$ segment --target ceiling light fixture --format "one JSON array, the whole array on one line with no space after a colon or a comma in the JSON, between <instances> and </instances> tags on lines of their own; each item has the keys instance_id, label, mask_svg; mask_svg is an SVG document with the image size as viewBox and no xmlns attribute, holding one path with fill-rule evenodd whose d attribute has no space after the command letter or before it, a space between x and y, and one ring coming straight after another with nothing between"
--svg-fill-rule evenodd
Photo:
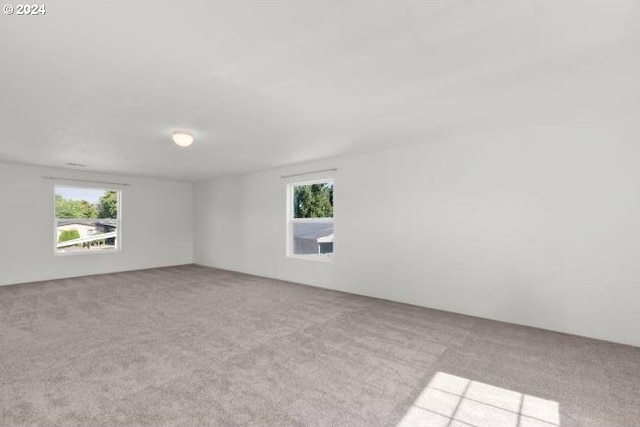
<instances>
[{"instance_id":1,"label":"ceiling light fixture","mask_svg":"<svg viewBox=\"0 0 640 427\"><path fill-rule=\"evenodd\" d=\"M193 143L194 139L193 135L187 132L183 131L174 131L173 134L173 140L175 144L181 147L187 147L191 145Z\"/></svg>"}]
</instances>

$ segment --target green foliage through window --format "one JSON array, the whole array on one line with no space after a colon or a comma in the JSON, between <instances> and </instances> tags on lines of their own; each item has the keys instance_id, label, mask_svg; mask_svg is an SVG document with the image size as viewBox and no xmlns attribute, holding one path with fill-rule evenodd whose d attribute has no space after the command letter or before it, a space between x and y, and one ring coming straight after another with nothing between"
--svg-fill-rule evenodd
<instances>
[{"instance_id":1,"label":"green foliage through window","mask_svg":"<svg viewBox=\"0 0 640 427\"><path fill-rule=\"evenodd\" d=\"M84 200L71 200L63 198L61 195L55 195L55 209L57 218L98 218L98 211L96 206Z\"/></svg>"},{"instance_id":2,"label":"green foliage through window","mask_svg":"<svg viewBox=\"0 0 640 427\"><path fill-rule=\"evenodd\" d=\"M109 218L113 219L117 218L118 208L118 195L116 191L106 191L104 195L98 203L97 207L99 218Z\"/></svg>"},{"instance_id":3,"label":"green foliage through window","mask_svg":"<svg viewBox=\"0 0 640 427\"><path fill-rule=\"evenodd\" d=\"M316 184L298 185L294 187L294 218L329 218L333 217L333 182L325 182Z\"/></svg>"},{"instance_id":4,"label":"green foliage through window","mask_svg":"<svg viewBox=\"0 0 640 427\"><path fill-rule=\"evenodd\" d=\"M72 240L78 239L81 237L79 231L75 229L70 229L68 230L62 230L60 235L58 239L58 242L64 242Z\"/></svg>"},{"instance_id":5,"label":"green foliage through window","mask_svg":"<svg viewBox=\"0 0 640 427\"><path fill-rule=\"evenodd\" d=\"M64 198L61 194L55 194L55 216L59 219L94 219L98 218L105 219L116 219L118 212L118 195L117 191L107 190L97 203L93 204L85 200L73 200Z\"/></svg>"}]
</instances>

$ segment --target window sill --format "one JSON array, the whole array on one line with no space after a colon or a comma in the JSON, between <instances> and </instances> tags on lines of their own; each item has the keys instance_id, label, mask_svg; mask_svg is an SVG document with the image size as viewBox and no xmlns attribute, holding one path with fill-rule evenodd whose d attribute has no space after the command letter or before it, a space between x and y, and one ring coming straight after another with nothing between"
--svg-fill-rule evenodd
<instances>
[{"instance_id":1,"label":"window sill","mask_svg":"<svg viewBox=\"0 0 640 427\"><path fill-rule=\"evenodd\" d=\"M62 257L71 256L97 255L102 254L113 254L122 252L120 248L116 248L114 249L91 250L60 252L56 250L53 255Z\"/></svg>"},{"instance_id":2,"label":"window sill","mask_svg":"<svg viewBox=\"0 0 640 427\"><path fill-rule=\"evenodd\" d=\"M324 262L333 262L334 258L334 255L303 255L289 254L291 255L287 255L287 258L291 259L311 261Z\"/></svg>"}]
</instances>

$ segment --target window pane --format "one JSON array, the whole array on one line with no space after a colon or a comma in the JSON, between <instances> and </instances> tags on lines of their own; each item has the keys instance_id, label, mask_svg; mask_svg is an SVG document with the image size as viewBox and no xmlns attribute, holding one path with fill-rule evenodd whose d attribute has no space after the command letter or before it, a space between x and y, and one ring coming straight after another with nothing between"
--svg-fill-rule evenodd
<instances>
[{"instance_id":1,"label":"window pane","mask_svg":"<svg viewBox=\"0 0 640 427\"><path fill-rule=\"evenodd\" d=\"M55 186L56 247L58 252L98 251L115 249L117 245L118 211L118 191L102 189Z\"/></svg>"},{"instance_id":2,"label":"window pane","mask_svg":"<svg viewBox=\"0 0 640 427\"><path fill-rule=\"evenodd\" d=\"M329 181L323 183L300 185L294 186L293 208L294 218L333 218L333 183Z\"/></svg>"},{"instance_id":3,"label":"window pane","mask_svg":"<svg viewBox=\"0 0 640 427\"><path fill-rule=\"evenodd\" d=\"M293 228L293 254L299 255L324 254L333 254L334 224L332 220L325 222L295 222L292 224Z\"/></svg>"}]
</instances>

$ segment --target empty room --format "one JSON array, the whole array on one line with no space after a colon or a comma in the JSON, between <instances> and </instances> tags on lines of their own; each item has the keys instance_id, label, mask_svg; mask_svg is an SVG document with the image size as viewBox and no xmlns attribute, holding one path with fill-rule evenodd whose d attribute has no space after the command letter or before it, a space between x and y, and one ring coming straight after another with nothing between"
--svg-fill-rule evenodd
<instances>
[{"instance_id":1,"label":"empty room","mask_svg":"<svg viewBox=\"0 0 640 427\"><path fill-rule=\"evenodd\" d=\"M640 0L186 0L182 1L44 0L32 4L3 0L0 33L0 427L220 426L453 427L640 427Z\"/></svg>"}]
</instances>

